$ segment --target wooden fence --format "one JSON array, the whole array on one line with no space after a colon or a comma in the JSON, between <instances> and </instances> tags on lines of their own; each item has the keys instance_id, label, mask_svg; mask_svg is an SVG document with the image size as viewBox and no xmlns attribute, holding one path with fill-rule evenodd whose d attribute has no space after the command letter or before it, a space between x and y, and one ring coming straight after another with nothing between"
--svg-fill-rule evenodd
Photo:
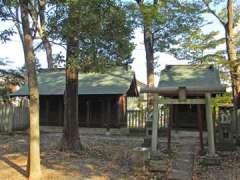
<instances>
[{"instance_id":1,"label":"wooden fence","mask_svg":"<svg viewBox=\"0 0 240 180\"><path fill-rule=\"evenodd\" d=\"M29 124L28 115L28 105L27 101L23 101L16 105L8 103L0 103L0 132L11 132L14 130L22 130L28 128Z\"/></svg>"},{"instance_id":2,"label":"wooden fence","mask_svg":"<svg viewBox=\"0 0 240 180\"><path fill-rule=\"evenodd\" d=\"M145 128L146 120L148 116L147 115L147 111L145 110L128 110L127 115L127 122L128 128L133 129L141 129ZM169 114L169 110L168 106L162 106L160 107L159 108L159 123L158 125L159 129L163 128L167 128L168 124Z\"/></svg>"}]
</instances>

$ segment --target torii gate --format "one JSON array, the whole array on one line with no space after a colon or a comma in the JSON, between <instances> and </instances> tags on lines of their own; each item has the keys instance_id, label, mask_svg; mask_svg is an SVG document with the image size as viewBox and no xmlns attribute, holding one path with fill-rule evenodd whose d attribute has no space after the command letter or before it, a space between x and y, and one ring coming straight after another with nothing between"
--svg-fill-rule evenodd
<instances>
[{"instance_id":1,"label":"torii gate","mask_svg":"<svg viewBox=\"0 0 240 180\"><path fill-rule=\"evenodd\" d=\"M214 128L212 114L211 103L212 105L211 95L211 91L208 90L210 89L202 89L202 93L203 91L205 95L205 98L191 99L186 99L186 91L182 90L182 88L179 88L178 91L179 95L179 99L173 99L169 98L159 99L157 95L164 91L163 89L159 88L145 88L140 90L141 93L150 93L154 94L154 110L152 126L151 148L152 152L157 152L158 132L158 104L166 104L170 105L177 104L195 104L197 105L204 104L206 109L206 113L208 142L208 155L211 156L215 156L215 151L214 132ZM203 142L202 131L201 129L199 130L200 142L201 150L203 150ZM171 136L171 127L169 127L169 134L168 143L170 146ZM201 118L198 118L198 123L202 124L201 122Z\"/></svg>"}]
</instances>

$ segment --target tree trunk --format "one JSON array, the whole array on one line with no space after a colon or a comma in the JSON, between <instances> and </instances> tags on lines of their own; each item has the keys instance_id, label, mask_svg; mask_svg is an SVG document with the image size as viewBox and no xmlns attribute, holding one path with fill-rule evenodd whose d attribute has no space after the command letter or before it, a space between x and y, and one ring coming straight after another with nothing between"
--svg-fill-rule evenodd
<instances>
[{"instance_id":1,"label":"tree trunk","mask_svg":"<svg viewBox=\"0 0 240 180\"><path fill-rule=\"evenodd\" d=\"M147 84L149 88L154 87L154 54L152 42L152 34L150 30L148 28L144 27L144 41L146 56L146 60L147 78ZM153 112L154 100L154 95L150 94L148 94L147 99L147 103L148 113L152 113Z\"/></svg>"},{"instance_id":2,"label":"tree trunk","mask_svg":"<svg viewBox=\"0 0 240 180\"><path fill-rule=\"evenodd\" d=\"M28 77L29 96L30 98L29 112L30 120L30 135L29 139L30 143L29 150L29 166L29 179L34 180L40 180L41 178L40 162L40 158L39 129L39 94L37 84L37 76L35 68L35 64L36 62L33 49L33 41L30 28L28 9L25 8L28 7L28 1L20 0L22 25L24 38L25 52L25 61L27 69Z\"/></svg>"},{"instance_id":3,"label":"tree trunk","mask_svg":"<svg viewBox=\"0 0 240 180\"><path fill-rule=\"evenodd\" d=\"M152 22L148 22L146 21L144 12L141 12L142 16L143 20L143 26L144 42L146 57L147 80L147 84L149 88L154 87L154 57L153 40L152 25L151 27ZM144 146L149 147L151 144L151 140L152 126L154 110L154 104L155 96L152 94L147 93L147 111L148 115L145 127L146 131L146 136L144 139L144 143L141 145ZM136 0L140 8L140 11L142 11L142 8L144 8L144 0ZM154 0L152 4L157 5L158 1L159 0Z\"/></svg>"},{"instance_id":4,"label":"tree trunk","mask_svg":"<svg viewBox=\"0 0 240 180\"><path fill-rule=\"evenodd\" d=\"M53 68L53 63L52 50L51 45L47 37L43 37L42 40L44 48L45 48L47 59L48 68L50 69Z\"/></svg>"},{"instance_id":5,"label":"tree trunk","mask_svg":"<svg viewBox=\"0 0 240 180\"><path fill-rule=\"evenodd\" d=\"M232 89L233 99L234 97L235 98L240 91L240 76L239 78L240 72L240 68L239 64L237 60L237 54L235 42L234 29L234 1L232 0L228 0L227 5L227 13L228 21L225 27L226 45L227 49L228 59L230 63L230 72L232 85ZM238 132L238 124L237 105L237 101L234 98L234 116L235 116L236 128Z\"/></svg>"},{"instance_id":6,"label":"tree trunk","mask_svg":"<svg viewBox=\"0 0 240 180\"><path fill-rule=\"evenodd\" d=\"M154 58L153 41L153 37L151 23L147 22L145 22L144 18L144 14L141 15L143 15L143 19L144 25L143 23L144 29L144 43L146 56L146 60L147 78L147 83L148 87L154 87ZM154 102L154 95L150 94L148 94L147 97L147 107L148 113L152 113L153 112ZM141 9L144 4L144 0L143 0L136 1ZM154 0L152 4L156 5L158 4L158 0Z\"/></svg>"},{"instance_id":7,"label":"tree trunk","mask_svg":"<svg viewBox=\"0 0 240 180\"><path fill-rule=\"evenodd\" d=\"M239 78L240 68L237 62L237 55L235 43L234 28L234 4L233 0L228 0L227 7L227 12L228 21L225 27L226 37L226 44L227 48L228 60L231 62L230 65L231 76L233 89L233 94L234 96L238 93L240 92L240 83Z\"/></svg>"},{"instance_id":8,"label":"tree trunk","mask_svg":"<svg viewBox=\"0 0 240 180\"><path fill-rule=\"evenodd\" d=\"M46 26L45 13L44 15L45 11L46 1L44 0L38 0L39 9L39 13L41 28L42 32L41 33L41 37L44 48L46 52L46 53L48 68L53 68L53 63L52 48L50 42L49 42L46 30Z\"/></svg>"},{"instance_id":9,"label":"tree trunk","mask_svg":"<svg viewBox=\"0 0 240 180\"><path fill-rule=\"evenodd\" d=\"M82 145L81 145L79 133L78 110L78 67L77 67L79 55L79 45L78 32L72 28L69 33L68 38L67 46L66 73L66 84L64 104L64 128L61 146L61 150L66 151L78 152L82 149ZM75 23L79 22L79 17L75 14L74 13L76 8L71 8L71 6L69 12L70 10L69 18L74 18L72 22L76 22Z\"/></svg>"}]
</instances>

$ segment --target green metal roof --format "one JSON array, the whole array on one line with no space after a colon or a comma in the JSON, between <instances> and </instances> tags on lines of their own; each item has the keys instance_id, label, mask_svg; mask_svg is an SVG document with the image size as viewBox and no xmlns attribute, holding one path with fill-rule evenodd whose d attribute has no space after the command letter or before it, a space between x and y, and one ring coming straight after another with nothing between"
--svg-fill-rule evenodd
<instances>
[{"instance_id":1,"label":"green metal roof","mask_svg":"<svg viewBox=\"0 0 240 180\"><path fill-rule=\"evenodd\" d=\"M202 89L209 89L212 91L225 91L225 87L221 84L219 75L219 71L216 69L211 65L168 65L161 73L158 88L169 89L175 88L184 87L187 89L201 90Z\"/></svg>"},{"instance_id":2,"label":"green metal roof","mask_svg":"<svg viewBox=\"0 0 240 180\"><path fill-rule=\"evenodd\" d=\"M129 90L133 80L135 80L134 72L129 70L127 71L122 68L115 68L102 73L93 73L95 72L88 73L79 73L79 84L78 93L79 95L102 94L126 94L128 90ZM65 70L56 70L54 71L42 71L37 74L38 78L38 86L40 95L63 95L65 88ZM22 96L29 95L27 82L19 91L12 94L12 96Z\"/></svg>"}]
</instances>

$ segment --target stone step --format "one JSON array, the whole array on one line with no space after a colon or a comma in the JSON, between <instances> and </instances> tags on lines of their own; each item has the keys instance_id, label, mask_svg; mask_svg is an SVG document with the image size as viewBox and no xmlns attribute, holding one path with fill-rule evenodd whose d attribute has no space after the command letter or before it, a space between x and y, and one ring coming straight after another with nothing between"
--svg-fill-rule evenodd
<instances>
[{"instance_id":1,"label":"stone step","mask_svg":"<svg viewBox=\"0 0 240 180\"><path fill-rule=\"evenodd\" d=\"M177 154L175 155L176 159L193 159L194 155L193 153L189 153L183 152L185 153L181 152L177 152L179 153L175 153Z\"/></svg>"},{"instance_id":2,"label":"stone step","mask_svg":"<svg viewBox=\"0 0 240 180\"><path fill-rule=\"evenodd\" d=\"M172 169L168 176L168 180L190 180L192 179L192 175L191 174L186 172L186 171L174 169Z\"/></svg>"},{"instance_id":3,"label":"stone step","mask_svg":"<svg viewBox=\"0 0 240 180\"><path fill-rule=\"evenodd\" d=\"M168 159L168 156L166 154L158 152L151 152L150 155L150 159L153 160L163 160Z\"/></svg>"},{"instance_id":4,"label":"stone step","mask_svg":"<svg viewBox=\"0 0 240 180\"><path fill-rule=\"evenodd\" d=\"M192 168L192 162L193 164L192 159L177 159L172 162L172 167L175 169L180 170L182 169L187 170L191 170Z\"/></svg>"},{"instance_id":5,"label":"stone step","mask_svg":"<svg viewBox=\"0 0 240 180\"><path fill-rule=\"evenodd\" d=\"M168 169L168 164L167 160L150 160L149 163L149 171L154 172L163 172L163 173L167 171Z\"/></svg>"}]
</instances>

